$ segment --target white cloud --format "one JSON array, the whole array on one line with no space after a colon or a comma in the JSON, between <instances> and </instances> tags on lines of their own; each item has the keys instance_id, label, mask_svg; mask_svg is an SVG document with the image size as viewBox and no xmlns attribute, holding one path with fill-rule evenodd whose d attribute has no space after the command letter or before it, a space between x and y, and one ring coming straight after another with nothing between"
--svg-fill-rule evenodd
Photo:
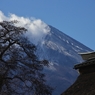
<instances>
[{"instance_id":1,"label":"white cloud","mask_svg":"<svg viewBox=\"0 0 95 95\"><path fill-rule=\"evenodd\" d=\"M1 12L3 11L0 11L0 22L4 20L7 20L6 16L3 16L5 15Z\"/></svg>"},{"instance_id":2,"label":"white cloud","mask_svg":"<svg viewBox=\"0 0 95 95\"><path fill-rule=\"evenodd\" d=\"M48 33L50 32L50 29L48 25L39 19L31 18L20 17L14 14L10 14L9 16L5 16L3 13L3 12L0 11L0 21L7 20L7 21L16 20L20 22L15 25L19 26L24 27L29 30L28 31L26 34L26 36L30 39L28 40L32 41L32 44L33 42L36 46L38 42L43 40L47 34Z\"/></svg>"}]
</instances>

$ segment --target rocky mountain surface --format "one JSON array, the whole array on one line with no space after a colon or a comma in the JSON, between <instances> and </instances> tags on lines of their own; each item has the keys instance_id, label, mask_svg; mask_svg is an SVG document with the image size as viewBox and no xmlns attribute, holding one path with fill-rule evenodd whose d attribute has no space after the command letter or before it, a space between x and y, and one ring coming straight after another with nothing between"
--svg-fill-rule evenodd
<instances>
[{"instance_id":1,"label":"rocky mountain surface","mask_svg":"<svg viewBox=\"0 0 95 95\"><path fill-rule=\"evenodd\" d=\"M48 83L49 84L54 87L55 90L54 91L53 95L59 95L71 85L76 79L78 75L77 71L73 69L74 65L83 61L79 54L77 53L83 52L87 52L92 51L92 50L79 42L72 38L55 28L51 26L49 26L51 30L50 31L43 40L44 41L39 42L39 44L37 46L38 50L37 48L37 55L38 55L40 59L47 59L50 63L50 64L49 68L45 68L45 70L44 70L46 74L46 79Z\"/></svg>"}]
</instances>

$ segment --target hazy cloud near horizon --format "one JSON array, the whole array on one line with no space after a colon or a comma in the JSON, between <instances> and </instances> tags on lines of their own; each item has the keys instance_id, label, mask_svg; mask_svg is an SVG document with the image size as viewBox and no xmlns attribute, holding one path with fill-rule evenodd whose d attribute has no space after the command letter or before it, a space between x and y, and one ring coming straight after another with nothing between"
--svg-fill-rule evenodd
<instances>
[{"instance_id":1,"label":"hazy cloud near horizon","mask_svg":"<svg viewBox=\"0 0 95 95\"><path fill-rule=\"evenodd\" d=\"M5 16L3 12L1 10L0 13L0 22L4 21L3 20L7 21L16 20L20 22L15 25L18 26L24 27L29 31L25 34L29 39L30 41L36 45L39 44L37 43L41 41L45 38L46 34L47 34L51 31L50 30L49 26L40 19L36 19L32 17L33 18L27 18L18 16L14 14L9 14L9 16Z\"/></svg>"}]
</instances>

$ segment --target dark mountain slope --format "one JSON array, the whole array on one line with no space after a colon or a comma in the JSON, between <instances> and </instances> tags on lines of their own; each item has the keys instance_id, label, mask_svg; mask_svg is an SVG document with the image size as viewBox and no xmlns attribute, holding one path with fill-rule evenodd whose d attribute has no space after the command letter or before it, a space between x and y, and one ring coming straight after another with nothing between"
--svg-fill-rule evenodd
<instances>
[{"instance_id":1,"label":"dark mountain slope","mask_svg":"<svg viewBox=\"0 0 95 95\"><path fill-rule=\"evenodd\" d=\"M49 60L50 64L50 68L48 69L47 67L45 70L47 76L46 77L47 80L49 84L53 86L54 88L55 86L55 90L53 95L58 95L60 94L72 84L75 80L78 74L77 73L73 68L74 65L83 61L81 57L79 57L81 56L77 54L80 52L85 52L92 51L92 50L79 42L75 40L67 35L63 33L57 29L51 26L50 25L51 30L49 34L44 38L42 42L39 42L38 49L37 53L40 59L44 59L44 58L48 60Z\"/></svg>"}]
</instances>

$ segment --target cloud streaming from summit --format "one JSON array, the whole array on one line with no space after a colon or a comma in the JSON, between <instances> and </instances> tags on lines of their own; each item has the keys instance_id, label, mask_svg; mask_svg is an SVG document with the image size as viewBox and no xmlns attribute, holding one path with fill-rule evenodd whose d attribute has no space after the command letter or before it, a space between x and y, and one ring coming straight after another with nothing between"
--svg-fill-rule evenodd
<instances>
[{"instance_id":1,"label":"cloud streaming from summit","mask_svg":"<svg viewBox=\"0 0 95 95\"><path fill-rule=\"evenodd\" d=\"M40 19L32 18L34 17L30 18L27 18L18 16L14 14L9 14L9 16L5 16L3 12L1 10L0 13L0 22L5 21L9 21L16 20L19 22L15 25L21 27L25 27L28 31L29 32L25 33L25 37L26 35L28 37L31 42L32 40L32 44L33 42L36 46L37 45L39 41L40 43L50 31L50 30L49 26Z\"/></svg>"}]
</instances>

